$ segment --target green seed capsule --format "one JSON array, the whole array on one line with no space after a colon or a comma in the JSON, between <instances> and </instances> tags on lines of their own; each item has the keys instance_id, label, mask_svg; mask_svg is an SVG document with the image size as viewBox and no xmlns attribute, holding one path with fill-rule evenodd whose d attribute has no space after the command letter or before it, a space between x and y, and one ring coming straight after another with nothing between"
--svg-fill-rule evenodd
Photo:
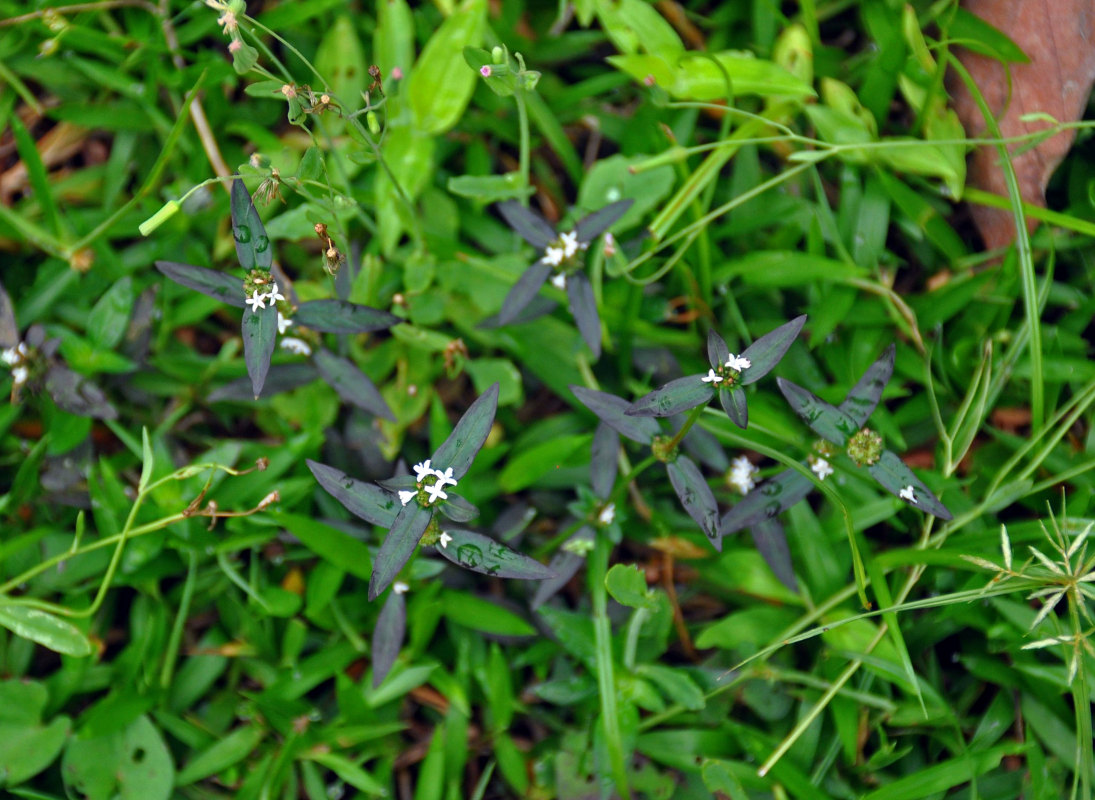
<instances>
[{"instance_id":1,"label":"green seed capsule","mask_svg":"<svg viewBox=\"0 0 1095 800\"><path fill-rule=\"evenodd\" d=\"M368 111L366 115L366 120L369 131L374 135L380 135L381 130L378 118L374 111Z\"/></svg>"}]
</instances>

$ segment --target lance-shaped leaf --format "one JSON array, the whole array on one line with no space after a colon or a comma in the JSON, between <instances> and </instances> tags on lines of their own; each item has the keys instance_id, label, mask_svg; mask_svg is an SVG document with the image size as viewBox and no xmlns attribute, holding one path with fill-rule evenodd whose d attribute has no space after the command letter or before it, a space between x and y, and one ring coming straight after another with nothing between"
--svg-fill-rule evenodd
<instances>
[{"instance_id":1,"label":"lance-shaped leaf","mask_svg":"<svg viewBox=\"0 0 1095 800\"><path fill-rule=\"evenodd\" d=\"M607 230L624 215L633 204L633 199L625 199L610 204L580 219L574 226L574 231L577 235L577 240L582 243L588 243Z\"/></svg>"},{"instance_id":2,"label":"lance-shaped leaf","mask_svg":"<svg viewBox=\"0 0 1095 800\"><path fill-rule=\"evenodd\" d=\"M277 309L272 306L255 311L245 308L242 321L242 331L245 363L252 382L253 393L255 398L260 395L269 369L277 335Z\"/></svg>"},{"instance_id":3,"label":"lance-shaped leaf","mask_svg":"<svg viewBox=\"0 0 1095 800\"><path fill-rule=\"evenodd\" d=\"M543 250L558 237L555 230L541 217L524 206L516 200L508 200L497 204L496 208L509 226L537 250Z\"/></svg>"},{"instance_id":4,"label":"lance-shaped leaf","mask_svg":"<svg viewBox=\"0 0 1095 800\"><path fill-rule=\"evenodd\" d=\"M716 547L721 550L718 507L712 492L695 462L685 456L679 456L676 460L666 464L668 474L672 485L686 511L693 518Z\"/></svg>"},{"instance_id":5,"label":"lance-shaped leaf","mask_svg":"<svg viewBox=\"0 0 1095 800\"><path fill-rule=\"evenodd\" d=\"M398 501L394 496L375 485L355 479L335 468L306 458L306 464L320 485L353 514L366 521L390 529L394 524L401 507Z\"/></svg>"},{"instance_id":6,"label":"lance-shaped leaf","mask_svg":"<svg viewBox=\"0 0 1095 800\"><path fill-rule=\"evenodd\" d=\"M454 477L458 480L466 474L476 455L482 447L490 431L496 413L499 391L499 384L495 383L469 407L450 434L433 455L432 462L438 469L445 470L452 467Z\"/></svg>"},{"instance_id":7,"label":"lance-shaped leaf","mask_svg":"<svg viewBox=\"0 0 1095 800\"><path fill-rule=\"evenodd\" d=\"M398 317L387 312L366 306L335 299L308 301L301 304L293 315L293 321L317 331L339 334L347 334L376 331L386 329L403 321Z\"/></svg>"},{"instance_id":8,"label":"lance-shaped leaf","mask_svg":"<svg viewBox=\"0 0 1095 800\"><path fill-rule=\"evenodd\" d=\"M594 358L599 358L601 351L601 327L594 294L592 286L587 276L580 271L567 276L566 287L572 313L583 339L593 352Z\"/></svg>"},{"instance_id":9,"label":"lance-shaped leaf","mask_svg":"<svg viewBox=\"0 0 1095 800\"><path fill-rule=\"evenodd\" d=\"M156 261L155 266L162 273L176 283L238 308L245 308L247 304L242 279L226 273L192 265L168 261Z\"/></svg>"},{"instance_id":10,"label":"lance-shaped leaf","mask_svg":"<svg viewBox=\"0 0 1095 800\"><path fill-rule=\"evenodd\" d=\"M0 626L56 652L77 657L89 656L95 649L84 633L69 622L48 612L27 606L9 605L0 605ZM20 709L11 709L17 713Z\"/></svg>"},{"instance_id":11,"label":"lance-shaped leaf","mask_svg":"<svg viewBox=\"0 0 1095 800\"><path fill-rule=\"evenodd\" d=\"M269 271L272 263L272 252L269 239L261 220L243 181L237 178L233 182L231 192L231 217L237 255L240 265L246 270L257 268Z\"/></svg>"},{"instance_id":12,"label":"lance-shaped leaf","mask_svg":"<svg viewBox=\"0 0 1095 800\"><path fill-rule=\"evenodd\" d=\"M438 503L438 508L444 516L453 521L460 523L467 522L479 516L479 509L463 497L448 491L448 499Z\"/></svg>"},{"instance_id":13,"label":"lance-shaped leaf","mask_svg":"<svg viewBox=\"0 0 1095 800\"><path fill-rule=\"evenodd\" d=\"M701 375L692 375L672 380L660 388L644 396L631 405L625 413L630 416L652 417L667 417L691 409L709 402L716 392L712 384L704 382Z\"/></svg>"},{"instance_id":14,"label":"lance-shaped leaf","mask_svg":"<svg viewBox=\"0 0 1095 800\"><path fill-rule=\"evenodd\" d=\"M724 365L729 358L729 350L723 338L716 331L712 330L708 332L707 347L709 361L712 368L718 368Z\"/></svg>"},{"instance_id":15,"label":"lance-shaped leaf","mask_svg":"<svg viewBox=\"0 0 1095 800\"><path fill-rule=\"evenodd\" d=\"M385 489L394 492L415 489L417 488L417 482L415 476L407 474L402 475L398 475L376 482Z\"/></svg>"},{"instance_id":16,"label":"lance-shaped leaf","mask_svg":"<svg viewBox=\"0 0 1095 800\"><path fill-rule=\"evenodd\" d=\"M730 462L717 438L709 432L695 425L684 437L681 444L685 451L704 465L717 472L724 472L730 468ZM679 425L675 425L675 430L679 430ZM680 424L684 424L682 419Z\"/></svg>"},{"instance_id":17,"label":"lance-shaped leaf","mask_svg":"<svg viewBox=\"0 0 1095 800\"><path fill-rule=\"evenodd\" d=\"M868 471L887 491L904 500L912 506L946 521L953 520L953 515L949 511L898 456L891 451L885 450L877 463L868 467Z\"/></svg>"},{"instance_id":18,"label":"lance-shaped leaf","mask_svg":"<svg viewBox=\"0 0 1095 800\"><path fill-rule=\"evenodd\" d=\"M780 582L795 594L799 591L793 568L788 544L783 527L778 520L770 518L759 521L750 528L750 534L759 552Z\"/></svg>"},{"instance_id":19,"label":"lance-shaped leaf","mask_svg":"<svg viewBox=\"0 0 1095 800\"><path fill-rule=\"evenodd\" d=\"M0 284L0 348L7 349L16 347L20 341L19 332L12 302L1 282Z\"/></svg>"},{"instance_id":20,"label":"lance-shaped leaf","mask_svg":"<svg viewBox=\"0 0 1095 800\"><path fill-rule=\"evenodd\" d=\"M738 502L723 516L720 527L723 536L727 536L743 528L757 525L767 519L773 518L805 497L813 487L810 480L793 469L788 469L763 482Z\"/></svg>"},{"instance_id":21,"label":"lance-shaped leaf","mask_svg":"<svg viewBox=\"0 0 1095 800\"><path fill-rule=\"evenodd\" d=\"M59 364L54 364L47 371L45 384L46 390L59 407L75 415L110 420L117 419L118 413L101 389L85 377Z\"/></svg>"},{"instance_id":22,"label":"lance-shaped leaf","mask_svg":"<svg viewBox=\"0 0 1095 800\"><path fill-rule=\"evenodd\" d=\"M894 367L895 347L892 343L882 355L865 372L840 405L840 409L850 416L859 427L863 426L877 405L886 386L892 375Z\"/></svg>"},{"instance_id":23,"label":"lance-shaped leaf","mask_svg":"<svg viewBox=\"0 0 1095 800\"><path fill-rule=\"evenodd\" d=\"M740 383L744 385L751 384L768 374L783 357L800 332L807 318L807 315L801 315L754 341L739 357L747 358L752 365L741 373Z\"/></svg>"},{"instance_id":24,"label":"lance-shaped leaf","mask_svg":"<svg viewBox=\"0 0 1095 800\"><path fill-rule=\"evenodd\" d=\"M272 365L268 371L260 397L267 397L292 390L313 382L318 376L318 370L311 364L303 363ZM241 377L213 390L207 397L209 402L233 401L252 401L254 397L250 377Z\"/></svg>"},{"instance_id":25,"label":"lance-shaped leaf","mask_svg":"<svg viewBox=\"0 0 1095 800\"><path fill-rule=\"evenodd\" d=\"M720 403L728 416L739 428L746 429L748 422L748 410L746 397L744 391L737 387L726 390L719 391Z\"/></svg>"},{"instance_id":26,"label":"lance-shaped leaf","mask_svg":"<svg viewBox=\"0 0 1095 800\"><path fill-rule=\"evenodd\" d=\"M377 555L370 581L368 597L370 601L375 600L392 582L414 552L433 515L432 510L421 507L414 501L401 508Z\"/></svg>"},{"instance_id":27,"label":"lance-shaped leaf","mask_svg":"<svg viewBox=\"0 0 1095 800\"><path fill-rule=\"evenodd\" d=\"M570 548L575 545L590 547L594 541L595 533L590 526L583 526L564 543L549 562L548 569L554 574L539 584L530 605L534 610L560 591L577 573L587 559Z\"/></svg>"},{"instance_id":28,"label":"lance-shaped leaf","mask_svg":"<svg viewBox=\"0 0 1095 800\"><path fill-rule=\"evenodd\" d=\"M808 391L785 379L777 378L778 387L792 408L817 435L839 446L844 446L848 438L861 428L852 417L845 412L825 402Z\"/></svg>"},{"instance_id":29,"label":"lance-shaped leaf","mask_svg":"<svg viewBox=\"0 0 1095 800\"><path fill-rule=\"evenodd\" d=\"M627 438L642 444L651 444L655 436L659 435L661 430L657 422L650 418L626 416L626 412L630 405L627 401L604 392L574 385L570 385L570 389L579 400L602 421Z\"/></svg>"},{"instance_id":30,"label":"lance-shaped leaf","mask_svg":"<svg viewBox=\"0 0 1095 800\"><path fill-rule=\"evenodd\" d=\"M552 271L552 267L545 262L541 260L531 265L522 275L507 295L497 316L498 325L507 325L514 321L518 315L534 298Z\"/></svg>"},{"instance_id":31,"label":"lance-shaped leaf","mask_svg":"<svg viewBox=\"0 0 1095 800\"><path fill-rule=\"evenodd\" d=\"M337 356L323 348L318 348L314 354L314 362L324 380L330 385L343 400L375 415L394 422L396 418L375 385L363 372L347 359Z\"/></svg>"},{"instance_id":32,"label":"lance-shaped leaf","mask_svg":"<svg viewBox=\"0 0 1095 800\"><path fill-rule=\"evenodd\" d=\"M437 550L444 557L453 563L470 570L483 574L501 578L516 579L541 580L554 577L554 573L546 566L482 534L460 529L451 529L444 532L447 537L444 545L439 544Z\"/></svg>"},{"instance_id":33,"label":"lance-shaped leaf","mask_svg":"<svg viewBox=\"0 0 1095 800\"><path fill-rule=\"evenodd\" d=\"M615 430L605 423L601 422L596 428L592 443L591 470L592 489L595 495L602 499L607 499L612 490L617 475L618 457L620 444L619 435Z\"/></svg>"},{"instance_id":34,"label":"lance-shaped leaf","mask_svg":"<svg viewBox=\"0 0 1095 800\"><path fill-rule=\"evenodd\" d=\"M406 621L406 604L402 593L391 591L388 596L377 619L372 639L373 688L378 687L390 671L401 649L404 640Z\"/></svg>"}]
</instances>

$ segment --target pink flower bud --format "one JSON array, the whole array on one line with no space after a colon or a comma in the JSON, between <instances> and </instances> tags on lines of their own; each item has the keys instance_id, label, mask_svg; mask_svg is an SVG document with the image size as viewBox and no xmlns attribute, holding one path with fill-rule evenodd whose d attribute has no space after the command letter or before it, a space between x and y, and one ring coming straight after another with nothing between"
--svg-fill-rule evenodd
<instances>
[{"instance_id":1,"label":"pink flower bud","mask_svg":"<svg viewBox=\"0 0 1095 800\"><path fill-rule=\"evenodd\" d=\"M492 73L491 65L484 65L480 70L480 74L485 78L490 77Z\"/></svg>"}]
</instances>

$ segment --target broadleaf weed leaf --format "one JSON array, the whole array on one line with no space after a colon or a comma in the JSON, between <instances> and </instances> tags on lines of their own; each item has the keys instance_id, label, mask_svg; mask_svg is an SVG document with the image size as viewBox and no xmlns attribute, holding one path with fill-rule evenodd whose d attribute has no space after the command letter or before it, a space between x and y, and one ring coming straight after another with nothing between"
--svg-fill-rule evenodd
<instances>
[{"instance_id":1,"label":"broadleaf weed leaf","mask_svg":"<svg viewBox=\"0 0 1095 800\"><path fill-rule=\"evenodd\" d=\"M339 334L349 334L380 331L405 321L394 315L384 311L366 306L335 299L309 301L302 303L293 314L293 321L320 332Z\"/></svg>"},{"instance_id":2,"label":"broadleaf weed leaf","mask_svg":"<svg viewBox=\"0 0 1095 800\"><path fill-rule=\"evenodd\" d=\"M454 493L450 492L446 501L437 504L440 511L444 516L454 522L461 523L468 522L479 516L479 509L464 498Z\"/></svg>"},{"instance_id":3,"label":"broadleaf weed leaf","mask_svg":"<svg viewBox=\"0 0 1095 800\"><path fill-rule=\"evenodd\" d=\"M843 447L847 442L848 438L857 432L861 426L857 425L854 419L843 411L825 402L808 391L785 379L778 378L777 383L780 390L798 416L819 436L832 443Z\"/></svg>"},{"instance_id":4,"label":"broadleaf weed leaf","mask_svg":"<svg viewBox=\"0 0 1095 800\"><path fill-rule=\"evenodd\" d=\"M257 398L261 393L275 347L278 327L277 322L277 309L271 306L255 311L247 307L244 311L242 321L242 334L244 345L244 358L248 373L252 381L253 394Z\"/></svg>"},{"instance_id":5,"label":"broadleaf weed leaf","mask_svg":"<svg viewBox=\"0 0 1095 800\"><path fill-rule=\"evenodd\" d=\"M745 429L748 424L748 412L747 401L744 391L737 387L727 390L723 390L719 392L720 403L728 417L740 428Z\"/></svg>"},{"instance_id":6,"label":"broadleaf weed leaf","mask_svg":"<svg viewBox=\"0 0 1095 800\"><path fill-rule=\"evenodd\" d=\"M387 528L391 528L401 508L395 497L374 484L364 482L350 477L338 469L306 458L306 464L320 485L354 515L370 523Z\"/></svg>"},{"instance_id":7,"label":"broadleaf weed leaf","mask_svg":"<svg viewBox=\"0 0 1095 800\"><path fill-rule=\"evenodd\" d=\"M718 367L725 364L729 357L729 350L725 340L713 329L708 332L707 344L708 358L712 368Z\"/></svg>"},{"instance_id":8,"label":"broadleaf weed leaf","mask_svg":"<svg viewBox=\"0 0 1095 800\"><path fill-rule=\"evenodd\" d=\"M881 398L883 392L893 373L896 346L891 344L884 352L864 373L840 405L840 409L852 418L858 427L862 427L873 412Z\"/></svg>"},{"instance_id":9,"label":"broadleaf weed leaf","mask_svg":"<svg viewBox=\"0 0 1095 800\"><path fill-rule=\"evenodd\" d=\"M369 587L369 600L373 601L389 586L413 554L422 536L433 517L433 509L423 507L416 502L411 502L401 508L376 557Z\"/></svg>"},{"instance_id":10,"label":"broadleaf weed leaf","mask_svg":"<svg viewBox=\"0 0 1095 800\"><path fill-rule=\"evenodd\" d=\"M242 280L235 276L222 272L197 266L168 261L156 261L155 266L162 273L176 283L238 308L245 308L247 304Z\"/></svg>"},{"instance_id":11,"label":"broadleaf weed leaf","mask_svg":"<svg viewBox=\"0 0 1095 800\"><path fill-rule=\"evenodd\" d=\"M766 518L750 526L750 534L756 547L778 580L791 591L797 594L799 590L791 559L789 546L783 527L776 518Z\"/></svg>"},{"instance_id":12,"label":"broadleaf weed leaf","mask_svg":"<svg viewBox=\"0 0 1095 800\"><path fill-rule=\"evenodd\" d=\"M238 178L232 182L231 195L231 217L237 255L240 265L246 270L259 269L268 271L272 264L272 247L267 233L243 181Z\"/></svg>"},{"instance_id":13,"label":"broadleaf weed leaf","mask_svg":"<svg viewBox=\"0 0 1095 800\"><path fill-rule=\"evenodd\" d=\"M758 485L733 506L721 519L721 532L725 537L744 528L757 525L768 519L773 518L807 496L814 486L809 479L791 468L781 472Z\"/></svg>"},{"instance_id":14,"label":"broadleaf weed leaf","mask_svg":"<svg viewBox=\"0 0 1095 800\"><path fill-rule=\"evenodd\" d=\"M748 359L752 365L742 373L740 379L740 385L748 385L755 382L769 373L783 357L802 329L807 319L807 315L801 315L760 337L741 353L739 357Z\"/></svg>"},{"instance_id":15,"label":"broadleaf weed leaf","mask_svg":"<svg viewBox=\"0 0 1095 800\"><path fill-rule=\"evenodd\" d=\"M661 429L655 420L648 418L627 416L626 412L630 405L627 401L607 393L573 385L569 388L581 402L602 421L627 438L642 444L651 444L656 436L660 434Z\"/></svg>"},{"instance_id":16,"label":"broadleaf weed leaf","mask_svg":"<svg viewBox=\"0 0 1095 800\"><path fill-rule=\"evenodd\" d=\"M447 560L466 569L486 575L508 579L541 580L555 577L555 573L545 565L504 545L485 535L463 529L445 529L437 550Z\"/></svg>"},{"instance_id":17,"label":"broadleaf weed leaf","mask_svg":"<svg viewBox=\"0 0 1095 800\"><path fill-rule=\"evenodd\" d=\"M406 605L403 592L391 591L386 599L377 620L372 639L373 688L379 687L392 668L401 650L405 635L406 621Z\"/></svg>"},{"instance_id":18,"label":"broadleaf weed leaf","mask_svg":"<svg viewBox=\"0 0 1095 800\"><path fill-rule=\"evenodd\" d=\"M673 461L666 463L667 472L673 487L685 510L700 527L717 549L721 551L721 539L717 501L697 465L686 456L680 455Z\"/></svg>"},{"instance_id":19,"label":"broadleaf weed leaf","mask_svg":"<svg viewBox=\"0 0 1095 800\"><path fill-rule=\"evenodd\" d=\"M665 417L689 410L710 401L717 390L709 383L704 383L701 375L696 374L676 379L649 393L629 406L625 413L629 416L650 417Z\"/></svg>"},{"instance_id":20,"label":"broadleaf weed leaf","mask_svg":"<svg viewBox=\"0 0 1095 800\"><path fill-rule=\"evenodd\" d=\"M878 462L866 468L880 485L892 494L906 501L910 505L946 521L954 519L951 513L898 456L887 449L881 455Z\"/></svg>"},{"instance_id":21,"label":"broadleaf weed leaf","mask_svg":"<svg viewBox=\"0 0 1095 800\"><path fill-rule=\"evenodd\" d=\"M554 574L539 584L531 602L531 608L535 610L557 593L576 575L586 561L586 554L593 546L596 535L592 527L583 525L560 547L549 562L547 568Z\"/></svg>"},{"instance_id":22,"label":"broadleaf weed leaf","mask_svg":"<svg viewBox=\"0 0 1095 800\"><path fill-rule=\"evenodd\" d=\"M323 348L317 348L313 355L314 362L322 377L344 401L375 415L394 422L396 417L373 382L355 365L347 359L336 355Z\"/></svg>"},{"instance_id":23,"label":"broadleaf weed leaf","mask_svg":"<svg viewBox=\"0 0 1095 800\"><path fill-rule=\"evenodd\" d=\"M529 304L537 294L551 273L552 267L543 261L539 260L527 268L507 294L497 318L497 323L502 326L516 321L517 317Z\"/></svg>"},{"instance_id":24,"label":"broadleaf weed leaf","mask_svg":"<svg viewBox=\"0 0 1095 800\"><path fill-rule=\"evenodd\" d=\"M507 200L495 206L508 225L538 251L544 250L557 236L556 232L552 226L539 215L525 207L518 200Z\"/></svg>"},{"instance_id":25,"label":"broadleaf weed leaf","mask_svg":"<svg viewBox=\"0 0 1095 800\"><path fill-rule=\"evenodd\" d=\"M53 364L47 370L45 380L46 391L60 408L72 414L106 420L118 419L118 412L101 389L87 378L60 364Z\"/></svg>"},{"instance_id":26,"label":"broadleaf weed leaf","mask_svg":"<svg viewBox=\"0 0 1095 800\"><path fill-rule=\"evenodd\" d=\"M12 301L2 283L0 283L0 349L8 349L16 347L20 341L19 331Z\"/></svg>"},{"instance_id":27,"label":"broadleaf weed leaf","mask_svg":"<svg viewBox=\"0 0 1095 800\"><path fill-rule=\"evenodd\" d=\"M460 479L465 475L489 434L496 413L499 393L499 384L494 382L468 409L458 422L449 436L438 448L431 460L435 467L442 469L452 468L454 477Z\"/></svg>"},{"instance_id":28,"label":"broadleaf weed leaf","mask_svg":"<svg viewBox=\"0 0 1095 800\"><path fill-rule=\"evenodd\" d=\"M575 223L574 230L579 242L585 244L591 242L598 236L606 231L621 218L623 217L633 204L633 199L624 199L612 203L582 218Z\"/></svg>"},{"instance_id":29,"label":"broadleaf weed leaf","mask_svg":"<svg viewBox=\"0 0 1095 800\"><path fill-rule=\"evenodd\" d=\"M607 499L612 491L616 479L620 444L618 432L604 422L600 422L594 433L590 468L593 493L600 499Z\"/></svg>"},{"instance_id":30,"label":"broadleaf weed leaf","mask_svg":"<svg viewBox=\"0 0 1095 800\"><path fill-rule=\"evenodd\" d=\"M592 285L584 272L576 272L567 277L566 290L572 314L582 337L593 353L594 359L600 358L601 352L601 325Z\"/></svg>"}]
</instances>

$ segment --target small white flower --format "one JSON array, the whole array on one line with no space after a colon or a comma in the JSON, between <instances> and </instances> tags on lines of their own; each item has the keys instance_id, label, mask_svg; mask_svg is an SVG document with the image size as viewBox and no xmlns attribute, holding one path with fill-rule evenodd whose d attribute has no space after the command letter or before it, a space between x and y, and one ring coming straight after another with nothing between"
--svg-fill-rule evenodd
<instances>
[{"instance_id":1,"label":"small white flower","mask_svg":"<svg viewBox=\"0 0 1095 800\"><path fill-rule=\"evenodd\" d=\"M444 491L444 484L439 482L432 485L425 487L428 495L428 501L431 505L439 498L444 499L448 499L448 495Z\"/></svg>"},{"instance_id":2,"label":"small white flower","mask_svg":"<svg viewBox=\"0 0 1095 800\"><path fill-rule=\"evenodd\" d=\"M417 492L412 490L400 490L398 493L402 506L406 506L410 501L416 497Z\"/></svg>"},{"instance_id":3,"label":"small white flower","mask_svg":"<svg viewBox=\"0 0 1095 800\"><path fill-rule=\"evenodd\" d=\"M442 548L447 548L448 544L452 541L453 537L447 532L442 532L440 537L439 542Z\"/></svg>"},{"instance_id":4,"label":"small white flower","mask_svg":"<svg viewBox=\"0 0 1095 800\"><path fill-rule=\"evenodd\" d=\"M609 232L604 234L603 248L603 252L606 257L612 257L617 253L616 242L612 234Z\"/></svg>"},{"instance_id":5,"label":"small white flower","mask_svg":"<svg viewBox=\"0 0 1095 800\"><path fill-rule=\"evenodd\" d=\"M23 385L27 380L29 376L29 372L27 367L21 365L13 368L12 373L13 380L16 387Z\"/></svg>"},{"instance_id":6,"label":"small white flower","mask_svg":"<svg viewBox=\"0 0 1095 800\"><path fill-rule=\"evenodd\" d=\"M440 470L433 469L433 473L437 479L435 484L443 488L446 485L457 486L457 480L453 478L453 467L448 467L443 474Z\"/></svg>"},{"instance_id":7,"label":"small white flower","mask_svg":"<svg viewBox=\"0 0 1095 800\"><path fill-rule=\"evenodd\" d=\"M413 467L413 471L415 472L417 482L421 483L424 478L435 473L435 472L431 467L429 458L423 462L421 462Z\"/></svg>"},{"instance_id":8,"label":"small white flower","mask_svg":"<svg viewBox=\"0 0 1095 800\"><path fill-rule=\"evenodd\" d=\"M899 491L900 498L907 500L914 504L919 503L914 492L914 486L909 485Z\"/></svg>"},{"instance_id":9,"label":"small white flower","mask_svg":"<svg viewBox=\"0 0 1095 800\"><path fill-rule=\"evenodd\" d=\"M811 465L811 469L817 476L820 480L824 480L829 476L833 474L834 470L830 464L826 459L818 457L812 460Z\"/></svg>"},{"instance_id":10,"label":"small white flower","mask_svg":"<svg viewBox=\"0 0 1095 800\"><path fill-rule=\"evenodd\" d=\"M598 521L603 525L610 525L614 520L616 508L614 503L609 503L603 507L603 508L598 516Z\"/></svg>"},{"instance_id":11,"label":"small white flower","mask_svg":"<svg viewBox=\"0 0 1095 800\"><path fill-rule=\"evenodd\" d=\"M398 595L404 594L409 591L409 586L407 583L400 581L396 581L392 586L393 592Z\"/></svg>"},{"instance_id":12,"label":"small white flower","mask_svg":"<svg viewBox=\"0 0 1095 800\"><path fill-rule=\"evenodd\" d=\"M576 232L561 234L559 241L563 249L564 257L568 259L574 256L578 251L580 246L577 240Z\"/></svg>"},{"instance_id":13,"label":"small white flower","mask_svg":"<svg viewBox=\"0 0 1095 800\"><path fill-rule=\"evenodd\" d=\"M293 324L291 319L284 316L278 311L278 333L283 335Z\"/></svg>"},{"instance_id":14,"label":"small white flower","mask_svg":"<svg viewBox=\"0 0 1095 800\"><path fill-rule=\"evenodd\" d=\"M562 273L558 273L551 278L551 284L560 290L566 290L567 279L566 275Z\"/></svg>"},{"instance_id":15,"label":"small white flower","mask_svg":"<svg viewBox=\"0 0 1095 800\"><path fill-rule=\"evenodd\" d=\"M733 369L739 372L751 367L751 362L749 359L731 354L725 365L728 368Z\"/></svg>"},{"instance_id":16,"label":"small white flower","mask_svg":"<svg viewBox=\"0 0 1095 800\"><path fill-rule=\"evenodd\" d=\"M267 296L272 307L277 301L282 301L286 300L285 296L280 291L276 280L272 285L272 289Z\"/></svg>"},{"instance_id":17,"label":"small white flower","mask_svg":"<svg viewBox=\"0 0 1095 800\"><path fill-rule=\"evenodd\" d=\"M548 245L545 250L542 260L546 263L552 266L559 266L564 259L564 250L554 245Z\"/></svg>"},{"instance_id":18,"label":"small white flower","mask_svg":"<svg viewBox=\"0 0 1095 800\"><path fill-rule=\"evenodd\" d=\"M724 380L723 376L718 375L713 369L709 369L707 376L701 378L701 382L716 384Z\"/></svg>"},{"instance_id":19,"label":"small white flower","mask_svg":"<svg viewBox=\"0 0 1095 800\"><path fill-rule=\"evenodd\" d=\"M284 349L292 353L306 356L311 354L311 348L308 343L301 339L293 337L283 337L280 341L280 346Z\"/></svg>"},{"instance_id":20,"label":"small white flower","mask_svg":"<svg viewBox=\"0 0 1095 800\"><path fill-rule=\"evenodd\" d=\"M727 480L730 486L745 495L756 486L754 476L760 471L744 456L739 456L732 461L730 473Z\"/></svg>"},{"instance_id":21,"label":"small white flower","mask_svg":"<svg viewBox=\"0 0 1095 800\"><path fill-rule=\"evenodd\" d=\"M0 358L6 365L11 366L21 359L15 347L4 349L0 354Z\"/></svg>"},{"instance_id":22,"label":"small white flower","mask_svg":"<svg viewBox=\"0 0 1095 800\"><path fill-rule=\"evenodd\" d=\"M265 309L265 301L267 297L266 293L256 292L246 299L246 303L251 306L251 310L254 312L260 309Z\"/></svg>"}]
</instances>

